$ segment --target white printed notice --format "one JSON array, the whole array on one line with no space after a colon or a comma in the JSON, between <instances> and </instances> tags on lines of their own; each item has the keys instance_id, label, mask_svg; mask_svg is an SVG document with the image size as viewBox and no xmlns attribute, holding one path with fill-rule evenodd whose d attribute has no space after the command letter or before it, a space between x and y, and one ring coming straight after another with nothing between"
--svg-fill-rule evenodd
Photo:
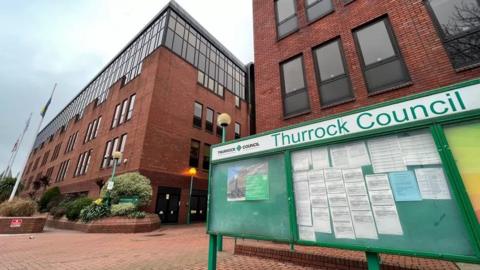
<instances>
[{"instance_id":1,"label":"white printed notice","mask_svg":"<svg viewBox=\"0 0 480 270\"><path fill-rule=\"evenodd\" d=\"M298 225L307 226L312 226L312 221L311 212L310 207L311 209L310 202L308 201L296 201L296 207L297 223Z\"/></svg>"},{"instance_id":2,"label":"white printed notice","mask_svg":"<svg viewBox=\"0 0 480 270\"><path fill-rule=\"evenodd\" d=\"M324 182L325 180L324 175L324 171L322 170L312 170L308 172L308 178L309 182L315 182L319 181Z\"/></svg>"},{"instance_id":3,"label":"white printed notice","mask_svg":"<svg viewBox=\"0 0 480 270\"><path fill-rule=\"evenodd\" d=\"M420 192L423 199L443 200L447 200L451 199L451 197L447 182L442 168L421 168L419 169L415 169L415 173L417 180Z\"/></svg>"},{"instance_id":4,"label":"white printed notice","mask_svg":"<svg viewBox=\"0 0 480 270\"><path fill-rule=\"evenodd\" d=\"M330 207L332 219L333 227L336 238L342 238L355 239L355 234L350 214L350 210L346 207Z\"/></svg>"},{"instance_id":5,"label":"white printed notice","mask_svg":"<svg viewBox=\"0 0 480 270\"><path fill-rule=\"evenodd\" d=\"M403 235L403 231L400 222L396 206L372 206L377 227L379 234Z\"/></svg>"},{"instance_id":6,"label":"white printed notice","mask_svg":"<svg viewBox=\"0 0 480 270\"><path fill-rule=\"evenodd\" d=\"M320 148L312 149L311 151L312 165L314 169L321 169L330 167L328 151L326 147L322 147Z\"/></svg>"},{"instance_id":7,"label":"white printed notice","mask_svg":"<svg viewBox=\"0 0 480 270\"><path fill-rule=\"evenodd\" d=\"M374 174L372 175L366 175L366 180L368 188L369 191L374 190L390 190L389 180L388 179L388 175L386 174Z\"/></svg>"},{"instance_id":8,"label":"white printed notice","mask_svg":"<svg viewBox=\"0 0 480 270\"><path fill-rule=\"evenodd\" d=\"M399 171L403 171L407 170L404 160L403 155L398 140L396 136L391 136L368 140L368 148L369 150L373 168L375 173L381 173Z\"/></svg>"},{"instance_id":9,"label":"white printed notice","mask_svg":"<svg viewBox=\"0 0 480 270\"><path fill-rule=\"evenodd\" d=\"M316 232L327 233L332 233L330 219L329 208L327 207L323 207L319 208L312 208L313 225L314 229Z\"/></svg>"},{"instance_id":10,"label":"white printed notice","mask_svg":"<svg viewBox=\"0 0 480 270\"><path fill-rule=\"evenodd\" d=\"M315 232L313 227L301 226L298 227L300 241L301 240L308 241L312 241L312 242L316 241Z\"/></svg>"},{"instance_id":11,"label":"white printed notice","mask_svg":"<svg viewBox=\"0 0 480 270\"><path fill-rule=\"evenodd\" d=\"M294 189L295 201L308 201L310 200L309 195L309 186L307 181L303 181L299 182L295 182L294 185Z\"/></svg>"},{"instance_id":12,"label":"white printed notice","mask_svg":"<svg viewBox=\"0 0 480 270\"><path fill-rule=\"evenodd\" d=\"M355 232L356 237L359 238L374 239L378 239L378 236L376 228L374 219L369 207L368 211L351 211L352 218L354 226Z\"/></svg>"},{"instance_id":13,"label":"white printed notice","mask_svg":"<svg viewBox=\"0 0 480 270\"><path fill-rule=\"evenodd\" d=\"M296 172L293 174L293 178L294 182L307 181L308 181L308 172L304 171L300 171L302 172Z\"/></svg>"},{"instance_id":14,"label":"white printed notice","mask_svg":"<svg viewBox=\"0 0 480 270\"><path fill-rule=\"evenodd\" d=\"M339 168L343 168L360 167L366 165L370 165L370 159L364 142L355 142L331 147L330 151L332 162L333 167Z\"/></svg>"},{"instance_id":15,"label":"white printed notice","mask_svg":"<svg viewBox=\"0 0 480 270\"><path fill-rule=\"evenodd\" d=\"M299 151L292 153L292 166L294 171L302 171L309 170L311 161L311 154L310 150L306 150L302 151Z\"/></svg>"},{"instance_id":16,"label":"white printed notice","mask_svg":"<svg viewBox=\"0 0 480 270\"><path fill-rule=\"evenodd\" d=\"M417 165L440 164L441 162L440 157L432 136L427 133L422 134L414 135L411 136L399 137L399 143L403 154L404 160L406 165Z\"/></svg>"}]
</instances>

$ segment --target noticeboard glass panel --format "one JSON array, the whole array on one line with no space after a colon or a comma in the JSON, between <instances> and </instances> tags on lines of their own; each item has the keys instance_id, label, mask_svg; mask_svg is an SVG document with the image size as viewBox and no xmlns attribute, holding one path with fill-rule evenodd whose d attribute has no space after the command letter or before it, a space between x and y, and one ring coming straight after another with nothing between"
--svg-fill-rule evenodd
<instances>
[{"instance_id":1,"label":"noticeboard glass panel","mask_svg":"<svg viewBox=\"0 0 480 270\"><path fill-rule=\"evenodd\" d=\"M255 158L212 165L210 181L209 222L208 233L216 233L253 236L287 241L292 239L290 229L285 167L284 154L259 158Z\"/></svg>"},{"instance_id":2,"label":"noticeboard glass panel","mask_svg":"<svg viewBox=\"0 0 480 270\"><path fill-rule=\"evenodd\" d=\"M415 132L404 132L398 134L292 152L293 183L299 240L321 244L352 245L363 247L460 256L474 256L467 229L453 194L434 141L429 129Z\"/></svg>"}]
</instances>

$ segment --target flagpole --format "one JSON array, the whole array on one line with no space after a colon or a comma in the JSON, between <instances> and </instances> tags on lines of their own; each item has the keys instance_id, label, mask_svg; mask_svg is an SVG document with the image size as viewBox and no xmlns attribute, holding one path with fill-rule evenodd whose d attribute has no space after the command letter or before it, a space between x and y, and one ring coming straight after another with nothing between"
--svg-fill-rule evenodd
<instances>
[{"instance_id":1,"label":"flagpole","mask_svg":"<svg viewBox=\"0 0 480 270\"><path fill-rule=\"evenodd\" d=\"M21 183L21 178L23 177L23 173L27 164L28 159L35 145L35 142L42 125L46 112L46 111L41 113L41 118L36 131L34 134L35 134L35 138L32 143L30 149L22 167L21 168L20 166L21 170L19 173L19 177L16 178L16 181L13 189L10 195L9 201L12 201L17 191L20 181ZM50 102L52 98L57 85L57 83L55 83L49 100Z\"/></svg>"},{"instance_id":2,"label":"flagpole","mask_svg":"<svg viewBox=\"0 0 480 270\"><path fill-rule=\"evenodd\" d=\"M31 120L32 114L34 113L31 113L28 119L25 127L20 137L16 142L15 149L13 150L15 150L11 158L11 160L9 164L10 172L13 167L13 165L15 161L16 156L19 151L20 146L23 141L24 136Z\"/></svg>"}]
</instances>

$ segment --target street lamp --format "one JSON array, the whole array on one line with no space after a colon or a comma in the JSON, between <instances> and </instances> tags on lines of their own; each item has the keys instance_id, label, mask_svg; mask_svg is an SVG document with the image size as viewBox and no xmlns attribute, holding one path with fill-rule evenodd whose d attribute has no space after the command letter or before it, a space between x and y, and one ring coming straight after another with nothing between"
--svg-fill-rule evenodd
<instances>
[{"instance_id":1,"label":"street lamp","mask_svg":"<svg viewBox=\"0 0 480 270\"><path fill-rule=\"evenodd\" d=\"M110 193L114 186L114 179L116 168L119 159L120 160L121 160L123 155L122 152L118 151L114 151L112 154L112 156L108 158L110 158L114 160L114 162L112 171L112 175L111 177L107 183L107 190L105 194L104 200L106 205L109 207L110 207L110 202L111 198L110 197Z\"/></svg>"},{"instance_id":2,"label":"street lamp","mask_svg":"<svg viewBox=\"0 0 480 270\"><path fill-rule=\"evenodd\" d=\"M222 143L225 143L226 139L226 129L229 124L230 126L231 121L231 117L226 113L221 113L217 118L217 124L221 126L222 128ZM219 251L223 251L223 238L221 234L218 234L217 239L217 250Z\"/></svg>"},{"instance_id":3,"label":"street lamp","mask_svg":"<svg viewBox=\"0 0 480 270\"><path fill-rule=\"evenodd\" d=\"M191 201L193 186L193 179L197 172L196 168L193 167L188 170L188 174L191 176L190 181L190 185L189 198L188 205L187 220L187 224L190 224L191 222Z\"/></svg>"}]
</instances>

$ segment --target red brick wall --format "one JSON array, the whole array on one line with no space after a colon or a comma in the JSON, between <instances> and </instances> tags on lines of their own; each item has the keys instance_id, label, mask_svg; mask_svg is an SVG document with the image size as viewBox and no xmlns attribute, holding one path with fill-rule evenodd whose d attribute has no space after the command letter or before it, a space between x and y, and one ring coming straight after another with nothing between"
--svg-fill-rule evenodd
<instances>
[{"instance_id":1,"label":"red brick wall","mask_svg":"<svg viewBox=\"0 0 480 270\"><path fill-rule=\"evenodd\" d=\"M351 110L357 108L463 81L480 76L480 68L457 72L453 68L425 5L423 0L397 1L373 0L357 0L347 5L343 5L343 0L333 0L336 11L311 24L307 22L303 0L296 0L299 31L277 42L274 1L253 0L256 103L257 133L276 128ZM353 29L383 15L388 15L412 81L413 85L376 95L368 95L352 33ZM312 48L340 35L356 100L345 104L321 109L313 64ZM279 62L303 52L308 91L310 100L311 113L285 120L283 116Z\"/></svg>"}]
</instances>

